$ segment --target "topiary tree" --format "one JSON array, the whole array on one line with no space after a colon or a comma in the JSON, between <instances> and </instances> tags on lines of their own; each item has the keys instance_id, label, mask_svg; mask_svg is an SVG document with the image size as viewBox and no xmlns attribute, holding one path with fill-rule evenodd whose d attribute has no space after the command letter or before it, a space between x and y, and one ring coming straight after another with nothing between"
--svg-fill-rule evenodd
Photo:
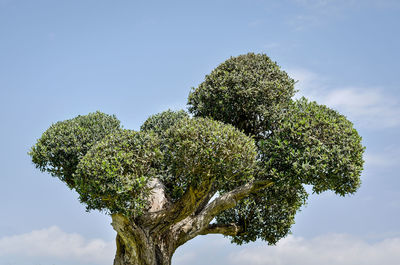
<instances>
[{"instance_id":1,"label":"topiary tree","mask_svg":"<svg viewBox=\"0 0 400 265\"><path fill-rule=\"evenodd\" d=\"M167 111L149 117L138 131L123 129L116 117L97 112L53 124L42 136L32 148L30 154L36 167L59 178L79 194L80 201L86 205L88 210L96 209L112 215L112 224L117 233L117 251L113 265L170 265L173 253L181 245L198 235L221 234L230 237L233 243L241 244L260 239L272 245L288 234L296 213L308 197L303 185L312 185L315 193L331 190L342 196L355 192L359 186L363 163L361 138L348 120L334 110L302 98L294 101L294 81L264 54L250 53L228 59L211 72L199 86L190 91L188 105L192 118L184 111Z\"/></svg>"}]
</instances>

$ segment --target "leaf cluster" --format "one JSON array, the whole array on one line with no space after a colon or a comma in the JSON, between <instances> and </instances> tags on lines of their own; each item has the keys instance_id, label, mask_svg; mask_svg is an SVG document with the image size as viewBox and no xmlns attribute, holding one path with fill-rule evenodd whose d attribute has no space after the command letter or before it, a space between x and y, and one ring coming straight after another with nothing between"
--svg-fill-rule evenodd
<instances>
[{"instance_id":1,"label":"leaf cluster","mask_svg":"<svg viewBox=\"0 0 400 265\"><path fill-rule=\"evenodd\" d=\"M239 245L259 238L273 244L289 233L296 213L306 201L307 195L303 185L311 185L316 193L331 190L342 196L355 192L360 185L364 149L359 135L350 121L336 111L305 99L293 100L295 82L274 62L267 55L250 53L236 57L231 57L212 71L198 87L191 90L188 100L188 108L194 117L190 117L185 111L166 111L149 117L143 124L139 132L122 129L116 117L98 112L55 123L46 130L29 153L36 167L57 177L79 193L81 202L85 203L88 209L97 209L112 213L120 213L130 216L138 216L146 210L149 192L148 183L153 178L158 178L166 187L167 196L176 202L189 190L195 190L200 187L206 192L223 194L253 180L271 180L275 183L267 188L254 192L231 208L217 215L215 219L218 224L224 225L234 223L240 227L240 232L231 239Z\"/></svg>"},{"instance_id":2,"label":"leaf cluster","mask_svg":"<svg viewBox=\"0 0 400 265\"><path fill-rule=\"evenodd\" d=\"M146 185L150 178L154 177L157 173L156 168L160 165L162 158L162 154L159 148L160 142L155 134L148 134L141 132L137 132L130 130L119 130L107 136L92 147L79 163L75 174L76 190L80 195L80 200L87 205L87 209L93 209L104 210L110 213L122 213L128 215L139 215L146 206L146 199L148 192Z\"/></svg>"},{"instance_id":3,"label":"leaf cluster","mask_svg":"<svg viewBox=\"0 0 400 265\"><path fill-rule=\"evenodd\" d=\"M216 223L221 224L234 223L239 225L241 229L237 235L231 237L231 241L239 245L260 239L266 241L270 244L275 244L280 239L286 236L290 231L291 226L295 223L295 215L306 202L308 195L303 186L299 184L295 185L274 185L255 194L252 194L247 198L239 202L236 207L224 211L216 217Z\"/></svg>"},{"instance_id":4,"label":"leaf cluster","mask_svg":"<svg viewBox=\"0 0 400 265\"><path fill-rule=\"evenodd\" d=\"M279 181L294 183L299 182L304 184L313 185L313 192L320 193L327 190L331 190L343 196L349 193L354 193L360 185L360 176L363 166L363 156L364 148L361 143L361 138L350 121L336 111L315 102L308 102L304 97L293 103L286 116L279 124L279 128L268 138L258 141L259 158L265 171Z\"/></svg>"},{"instance_id":5,"label":"leaf cluster","mask_svg":"<svg viewBox=\"0 0 400 265\"><path fill-rule=\"evenodd\" d=\"M38 141L31 149L29 154L37 168L59 178L67 184L70 188L74 188L75 184L73 176L78 164L81 159L95 143L103 138L110 133L119 130L120 126L120 122L116 117L99 112L95 112L87 115L80 116L67 120L58 122L52 125L46 130Z\"/></svg>"},{"instance_id":6,"label":"leaf cluster","mask_svg":"<svg viewBox=\"0 0 400 265\"><path fill-rule=\"evenodd\" d=\"M256 161L256 148L254 140L232 126L206 118L190 118L186 111L168 111L149 117L138 132L131 130L121 129L117 120L108 128L109 123L102 122L114 117L98 112L57 123L49 128L38 141L30 153L36 166L55 175L77 191L81 202L86 204L88 210L96 209L110 213L120 213L130 216L138 216L146 209L149 192L147 183L153 178L160 178L167 188L168 196L175 200L179 199L189 186L193 188L205 182L222 191L241 184L251 179ZM90 130L94 119L98 120L95 127Z\"/></svg>"},{"instance_id":7,"label":"leaf cluster","mask_svg":"<svg viewBox=\"0 0 400 265\"><path fill-rule=\"evenodd\" d=\"M164 144L166 149L164 162L165 168L165 172L163 180L170 192L171 197L176 199L181 197L184 192L189 186L196 187L203 182L208 181L213 185L213 189L221 191L229 190L252 179L256 161L256 149L254 140L232 126L206 118L185 118L166 131Z\"/></svg>"},{"instance_id":8,"label":"leaf cluster","mask_svg":"<svg viewBox=\"0 0 400 265\"><path fill-rule=\"evenodd\" d=\"M181 120L185 118L189 118L189 115L183 110L176 111L168 110L154 115L151 115L143 124L140 129L141 131L148 132L152 131L153 132L159 136L162 137L165 132L171 127Z\"/></svg>"},{"instance_id":9,"label":"leaf cluster","mask_svg":"<svg viewBox=\"0 0 400 265\"><path fill-rule=\"evenodd\" d=\"M273 244L289 233L295 214L306 201L307 195L303 185L312 185L314 192L319 193L330 189L341 195L354 193L360 185L360 176L362 169L364 148L361 143L361 138L346 117L327 107L305 99L291 100L294 93L294 81L264 54L248 54L230 58L211 72L199 86L191 91L188 101L189 111L197 117L208 117L234 126L255 139L257 148L257 168L254 175L256 179L272 179L275 185L256 193L238 203L236 207L226 210L216 218L219 224L234 223L239 224L242 230L238 235L232 237L232 241L239 244L255 240L259 238Z\"/></svg>"},{"instance_id":10,"label":"leaf cluster","mask_svg":"<svg viewBox=\"0 0 400 265\"><path fill-rule=\"evenodd\" d=\"M248 54L230 58L213 70L197 88L192 88L188 98L189 111L195 116L208 117L233 125L247 134L255 136L264 135L268 134L274 126L274 122L281 116L282 112L290 102L291 99L295 92L294 87L295 81L288 76L286 72L282 71L278 65L274 62L265 54L260 54L248 53Z\"/></svg>"}]
</instances>

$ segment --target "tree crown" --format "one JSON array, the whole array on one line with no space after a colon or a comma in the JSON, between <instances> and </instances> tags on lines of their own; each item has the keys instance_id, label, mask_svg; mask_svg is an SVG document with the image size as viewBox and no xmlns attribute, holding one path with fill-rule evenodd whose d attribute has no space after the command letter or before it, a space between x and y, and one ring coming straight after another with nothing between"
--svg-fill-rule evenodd
<instances>
[{"instance_id":1,"label":"tree crown","mask_svg":"<svg viewBox=\"0 0 400 265\"><path fill-rule=\"evenodd\" d=\"M58 122L52 125L46 130L38 141L31 149L29 154L32 158L33 163L42 171L46 171L59 178L67 184L71 188L75 186L73 175L81 158L85 155L94 144L108 134L120 128L120 121L113 115L108 115L100 112L96 112L82 116L80 115L72 119Z\"/></svg>"},{"instance_id":2,"label":"tree crown","mask_svg":"<svg viewBox=\"0 0 400 265\"><path fill-rule=\"evenodd\" d=\"M44 133L29 153L36 167L57 177L79 193L81 202L86 204L88 209L97 209L113 214L122 214L136 220L149 220L165 227L177 224L189 216L202 215L198 219L199 234L217 231L232 237L232 241L239 244L255 240L259 238L273 244L289 232L296 213L308 198L303 185L312 185L315 193L331 190L340 195L354 193L360 185L364 148L361 143L361 138L346 117L327 107L304 99L293 99L295 82L274 62L266 55L250 53L228 59L209 74L201 84L189 93L188 103L192 118L184 111L166 111L149 117L138 132L121 128L116 117L98 112L55 123ZM149 200L153 195L152 181L159 181L169 203L158 214L150 212ZM213 227L204 228L204 220L210 222L214 219ZM215 195L220 196L211 202Z\"/></svg>"}]
</instances>

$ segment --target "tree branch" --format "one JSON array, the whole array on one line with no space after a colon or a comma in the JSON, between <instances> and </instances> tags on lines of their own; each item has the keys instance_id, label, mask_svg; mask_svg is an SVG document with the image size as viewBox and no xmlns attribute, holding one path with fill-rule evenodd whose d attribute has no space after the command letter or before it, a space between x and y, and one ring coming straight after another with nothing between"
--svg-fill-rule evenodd
<instances>
[{"instance_id":1,"label":"tree branch","mask_svg":"<svg viewBox=\"0 0 400 265\"><path fill-rule=\"evenodd\" d=\"M157 178L152 178L147 185L150 190L150 194L148 198L147 198L149 205L148 213L149 212L150 213L157 212L167 207L171 204L171 203L170 199L166 193L164 184Z\"/></svg>"},{"instance_id":2,"label":"tree branch","mask_svg":"<svg viewBox=\"0 0 400 265\"><path fill-rule=\"evenodd\" d=\"M200 203L195 212L194 211L194 215L198 215L207 205L212 198L216 193L216 190L214 189L212 189L203 199Z\"/></svg>"},{"instance_id":3,"label":"tree branch","mask_svg":"<svg viewBox=\"0 0 400 265\"><path fill-rule=\"evenodd\" d=\"M236 224L232 223L230 224L210 224L204 229L199 232L199 235L216 234L221 234L227 236L235 236L242 228Z\"/></svg>"},{"instance_id":4,"label":"tree branch","mask_svg":"<svg viewBox=\"0 0 400 265\"><path fill-rule=\"evenodd\" d=\"M254 181L250 183L245 184L229 192L228 192L217 198L205 207L203 211L199 215L203 220L209 223L216 215L225 210L233 207L241 200L246 197L251 193L269 187L274 183L270 180L257 180L259 181Z\"/></svg>"},{"instance_id":5,"label":"tree branch","mask_svg":"<svg viewBox=\"0 0 400 265\"><path fill-rule=\"evenodd\" d=\"M162 209L158 211L148 212L140 218L141 224L144 225L153 226L152 231L155 232L162 231L186 218L194 213L201 205L205 200L209 200L212 196L209 198L215 178L212 178L202 181L198 187L194 187L190 186L185 192L182 197L176 202L172 204L167 205Z\"/></svg>"},{"instance_id":6,"label":"tree branch","mask_svg":"<svg viewBox=\"0 0 400 265\"><path fill-rule=\"evenodd\" d=\"M222 195L211 202L198 214L192 217L188 217L175 225L172 230L177 235L177 244L181 245L191 239L199 235L210 233L220 233L230 235L236 231L232 224L228 227L223 225L209 225L213 218L226 209L232 208L240 201L252 193L270 186L274 183L270 180L258 180L243 185L233 190ZM240 228L237 224L236 229Z\"/></svg>"}]
</instances>

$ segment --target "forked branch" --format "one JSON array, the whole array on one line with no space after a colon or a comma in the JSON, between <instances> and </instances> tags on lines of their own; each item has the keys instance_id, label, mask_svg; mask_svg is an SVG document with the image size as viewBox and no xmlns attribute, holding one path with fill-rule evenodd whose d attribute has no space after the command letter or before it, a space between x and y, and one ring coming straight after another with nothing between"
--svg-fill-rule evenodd
<instances>
[{"instance_id":1,"label":"forked branch","mask_svg":"<svg viewBox=\"0 0 400 265\"><path fill-rule=\"evenodd\" d=\"M225 210L233 207L241 200L246 197L250 194L259 190L264 189L272 185L274 183L270 180L258 180L243 185L229 192L228 192L217 198L205 207L204 209L199 215L204 221L210 223L213 218L221 212Z\"/></svg>"},{"instance_id":2,"label":"forked branch","mask_svg":"<svg viewBox=\"0 0 400 265\"><path fill-rule=\"evenodd\" d=\"M216 234L221 234L227 236L234 236L238 234L240 232L241 228L241 227L234 223L229 223L231 224L210 224L204 229L199 232L199 235Z\"/></svg>"},{"instance_id":3,"label":"forked branch","mask_svg":"<svg viewBox=\"0 0 400 265\"><path fill-rule=\"evenodd\" d=\"M236 235L240 230L240 226L237 224L226 224L222 225L218 224L210 224L214 217L226 209L232 208L241 200L248 196L252 193L270 186L274 183L270 180L258 180L243 185L233 190L222 195L211 202L198 214L187 218L176 224L173 230L178 236L177 242L180 245L197 236L197 235L201 235L213 233L217 233L225 235Z\"/></svg>"}]
</instances>

